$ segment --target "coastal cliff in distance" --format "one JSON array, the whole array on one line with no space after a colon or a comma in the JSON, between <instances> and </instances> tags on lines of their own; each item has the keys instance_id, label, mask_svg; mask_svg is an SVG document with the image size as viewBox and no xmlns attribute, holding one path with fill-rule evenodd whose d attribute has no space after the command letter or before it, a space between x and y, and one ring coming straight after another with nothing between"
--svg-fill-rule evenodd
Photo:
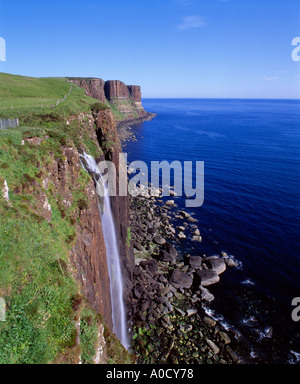
<instances>
[{"instance_id":1,"label":"coastal cliff in distance","mask_svg":"<svg viewBox=\"0 0 300 384\"><path fill-rule=\"evenodd\" d=\"M123 82L118 80L113 80L105 81L99 78L69 78L70 81L85 89L87 95L109 105L115 113L118 121L130 120L140 118L146 118L148 114L143 107L141 97L141 90L140 86L134 85L127 85Z\"/></svg>"}]
</instances>

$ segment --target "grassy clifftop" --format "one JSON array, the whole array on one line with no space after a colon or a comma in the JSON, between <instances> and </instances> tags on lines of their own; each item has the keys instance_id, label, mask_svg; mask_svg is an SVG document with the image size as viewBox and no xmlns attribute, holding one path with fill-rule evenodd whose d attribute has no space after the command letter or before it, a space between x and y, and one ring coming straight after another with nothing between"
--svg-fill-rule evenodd
<instances>
[{"instance_id":1,"label":"grassy clifftop","mask_svg":"<svg viewBox=\"0 0 300 384\"><path fill-rule=\"evenodd\" d=\"M0 73L0 119L18 118L21 126L0 131L0 297L4 298L6 303L6 321L0 321L0 363L26 363L77 362L80 355L83 363L91 363L96 350L98 333L102 322L85 298L80 296L78 285L74 279L70 270L69 253L76 239L76 231L81 211L90 205L85 192L91 178L79 167L74 175L66 174L64 179L68 185L68 202L56 183L54 176L58 169L62 173L68 161L66 153L69 148L76 150L81 148L94 155L101 150L95 143L91 128L93 124L90 119L92 108L109 108L92 98L86 96L84 90L64 79L43 78L39 79L10 75ZM106 341L110 351L107 357L112 363L117 355L118 362L124 362L127 356L106 328ZM78 331L78 317L80 313L82 327ZM57 100L61 100L68 96L56 106ZM78 337L82 341L78 346Z\"/></svg>"},{"instance_id":2,"label":"grassy clifftop","mask_svg":"<svg viewBox=\"0 0 300 384\"><path fill-rule=\"evenodd\" d=\"M1 116L9 116L26 115L31 112L39 113L53 111L52 105L56 105L57 101L62 99L66 96L66 100L59 105L56 112L59 113L73 113L86 110L89 106L95 103L95 99L85 96L85 91L75 85L70 83L66 78L36 78L0 73L0 112ZM70 89L71 91L69 96Z\"/></svg>"}]
</instances>

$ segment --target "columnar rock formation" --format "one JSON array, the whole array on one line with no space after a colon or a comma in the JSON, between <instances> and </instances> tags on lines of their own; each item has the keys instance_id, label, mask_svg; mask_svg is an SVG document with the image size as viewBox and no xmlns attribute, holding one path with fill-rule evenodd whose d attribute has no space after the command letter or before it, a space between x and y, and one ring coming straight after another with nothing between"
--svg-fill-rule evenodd
<instances>
[{"instance_id":1,"label":"columnar rock formation","mask_svg":"<svg viewBox=\"0 0 300 384\"><path fill-rule=\"evenodd\" d=\"M87 95L91 97L95 98L104 103L108 103L120 112L120 120L139 118L147 115L147 113L142 106L141 97L141 90L140 86L132 85L127 86L124 82L117 80L112 80L106 81L96 78L70 78L69 80L74 83L85 89Z\"/></svg>"},{"instance_id":2,"label":"columnar rock formation","mask_svg":"<svg viewBox=\"0 0 300 384\"><path fill-rule=\"evenodd\" d=\"M87 95L96 99L97 99L102 102L106 102L106 97L104 91L105 80L94 78L73 78L69 80L75 83L81 87L85 89Z\"/></svg>"},{"instance_id":3,"label":"columnar rock formation","mask_svg":"<svg viewBox=\"0 0 300 384\"><path fill-rule=\"evenodd\" d=\"M126 85L126 84L118 80L110 80L105 82L105 84L104 88L106 97L109 101L115 99L128 99L130 96L129 90Z\"/></svg>"}]
</instances>

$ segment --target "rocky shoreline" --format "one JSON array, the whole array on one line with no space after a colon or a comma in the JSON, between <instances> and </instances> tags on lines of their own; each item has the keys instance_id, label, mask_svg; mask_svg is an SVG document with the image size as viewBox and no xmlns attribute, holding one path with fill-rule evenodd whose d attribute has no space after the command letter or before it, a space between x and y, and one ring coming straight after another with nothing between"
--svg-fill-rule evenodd
<instances>
[{"instance_id":1,"label":"rocky shoreline","mask_svg":"<svg viewBox=\"0 0 300 384\"><path fill-rule=\"evenodd\" d=\"M138 124L143 122L146 121L150 121L154 118L155 118L156 114L147 112L146 114L138 118L121 121L118 122L117 125L118 134L121 144L123 144L129 141L136 141L136 138L134 133L132 129L132 125Z\"/></svg>"},{"instance_id":2,"label":"rocky shoreline","mask_svg":"<svg viewBox=\"0 0 300 384\"><path fill-rule=\"evenodd\" d=\"M232 364L251 363L250 352L241 340L241 336L237 331L226 329L219 320L210 315L209 304L215 299L209 290L210 286L219 282L222 274L226 272L226 268L237 268L239 263L224 253L211 256L180 253L178 244L182 241L203 242L199 224L192 214L179 209L174 202L176 194L171 188L169 200L162 200L162 189L137 187L136 197L130 196L130 226L127 240L132 244L134 251L135 265L133 273L133 296L129 310L130 327L132 343L131 351L136 358L136 362L142 364ZM128 141L136 141L135 135L131 125L136 124L137 120L130 122L123 122L118 124L118 134L123 146ZM156 116L150 113L149 120Z\"/></svg>"},{"instance_id":3,"label":"rocky shoreline","mask_svg":"<svg viewBox=\"0 0 300 384\"><path fill-rule=\"evenodd\" d=\"M194 218L188 213L177 208L171 199L163 203L159 194L161 190L154 191L150 188L138 188L140 195L130 198L131 219L130 236L134 250L135 260L133 298L130 316L133 342L132 350L137 359L137 363L206 364L238 364L246 361L236 352L242 348L238 345L238 335L225 329L220 323L207 314L206 309L214 298L208 287L219 282L222 273L226 273L226 269L237 267L236 262L224 253L214 256L179 254L176 248L176 243L180 242L186 232L190 230L192 234L192 241L202 241L199 229ZM175 227L172 222L182 219L182 225Z\"/></svg>"}]
</instances>

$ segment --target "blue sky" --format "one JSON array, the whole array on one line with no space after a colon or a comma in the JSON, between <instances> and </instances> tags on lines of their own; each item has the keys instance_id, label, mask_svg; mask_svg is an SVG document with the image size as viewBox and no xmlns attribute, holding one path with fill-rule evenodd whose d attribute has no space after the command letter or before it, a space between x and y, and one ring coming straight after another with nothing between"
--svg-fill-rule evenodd
<instances>
[{"instance_id":1,"label":"blue sky","mask_svg":"<svg viewBox=\"0 0 300 384\"><path fill-rule=\"evenodd\" d=\"M291 44L294 37L300 36L300 0L138 0L32 1L0 0L0 36L6 40L6 62L0 62L0 71L10 73L32 76L89 76L121 80L128 84L137 84L142 86L143 97L159 97L300 98L300 62L292 61L291 54L294 48Z\"/></svg>"}]
</instances>

